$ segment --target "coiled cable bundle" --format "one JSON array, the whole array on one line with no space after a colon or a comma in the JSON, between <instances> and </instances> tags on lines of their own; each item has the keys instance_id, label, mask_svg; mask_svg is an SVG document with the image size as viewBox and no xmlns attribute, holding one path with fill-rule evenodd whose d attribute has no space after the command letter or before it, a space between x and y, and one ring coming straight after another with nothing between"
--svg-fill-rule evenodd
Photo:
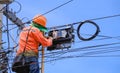
<instances>
[{"instance_id":1,"label":"coiled cable bundle","mask_svg":"<svg viewBox=\"0 0 120 73\"><path fill-rule=\"evenodd\" d=\"M88 41L93 39L99 34L100 30L98 25L94 22L90 20L86 20L86 21L81 22L77 29L77 34L79 38L80 39L84 41ZM80 35L82 34L78 32L80 31L82 25L86 24L84 23L89 23L95 26L96 28L96 32L91 36L87 38L86 38Z\"/></svg>"}]
</instances>

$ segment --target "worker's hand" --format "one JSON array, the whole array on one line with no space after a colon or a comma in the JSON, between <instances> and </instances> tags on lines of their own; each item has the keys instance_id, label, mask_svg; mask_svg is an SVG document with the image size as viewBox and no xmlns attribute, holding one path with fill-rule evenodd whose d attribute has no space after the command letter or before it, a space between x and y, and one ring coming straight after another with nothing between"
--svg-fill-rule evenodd
<instances>
[{"instance_id":1,"label":"worker's hand","mask_svg":"<svg viewBox=\"0 0 120 73\"><path fill-rule=\"evenodd\" d=\"M54 39L51 37L47 37L52 40Z\"/></svg>"}]
</instances>

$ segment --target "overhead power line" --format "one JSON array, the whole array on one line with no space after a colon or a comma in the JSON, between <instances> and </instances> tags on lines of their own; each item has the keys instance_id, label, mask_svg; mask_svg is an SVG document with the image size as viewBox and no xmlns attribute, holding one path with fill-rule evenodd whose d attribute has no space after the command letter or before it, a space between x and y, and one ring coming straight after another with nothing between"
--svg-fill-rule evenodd
<instances>
[{"instance_id":1,"label":"overhead power line","mask_svg":"<svg viewBox=\"0 0 120 73\"><path fill-rule=\"evenodd\" d=\"M45 63L53 61L65 59L70 58L75 58L82 57L80 58L85 57L120 57L120 55L96 55L98 54L107 53L120 51L119 49L115 49L116 50L113 49L109 49L111 50L103 50L90 52L84 53L82 53L78 55L74 55L66 56L58 57L54 57L54 59L44 61ZM116 48L114 47L110 47L111 48ZM119 46L117 47L119 48ZM40 61L39 63L41 63ZM96 48L96 50L97 50L97 49ZM40 58L40 57L39 56L39 58ZM47 56L47 58L48 58L48 57ZM51 56L51 58L52 58L52 57ZM108 48L109 48L109 47L108 47Z\"/></svg>"},{"instance_id":2,"label":"overhead power line","mask_svg":"<svg viewBox=\"0 0 120 73\"><path fill-rule=\"evenodd\" d=\"M66 2L50 10L42 14L40 14L42 15L40 16L45 15L61 7L75 0L70 0ZM32 19L28 21L23 24L30 23L33 19ZM39 16L34 19L36 19L39 17L41 17Z\"/></svg>"},{"instance_id":3,"label":"overhead power line","mask_svg":"<svg viewBox=\"0 0 120 73\"><path fill-rule=\"evenodd\" d=\"M59 28L63 27L68 26L79 24L83 21L78 21L80 22L76 22L63 25L50 27L46 27L49 29ZM120 17L120 14L116 14L116 15L105 16L97 18L89 19L85 19L88 20L98 20L111 18L116 17ZM23 25L27 23L31 23L29 22L33 20L28 20L30 21L25 22ZM12 30L18 27L16 26L10 29L11 30Z\"/></svg>"},{"instance_id":4,"label":"overhead power line","mask_svg":"<svg viewBox=\"0 0 120 73\"><path fill-rule=\"evenodd\" d=\"M66 2L50 10L40 15L45 15L61 7L75 0L70 0ZM24 24L29 24L33 19L30 20L21 24L21 26L24 26ZM17 28L19 26L17 26L11 29L10 30ZM3 7L0 11L1 11L6 7Z\"/></svg>"},{"instance_id":5,"label":"overhead power line","mask_svg":"<svg viewBox=\"0 0 120 73\"><path fill-rule=\"evenodd\" d=\"M62 54L70 52L76 52L80 51L87 50L94 48L102 47L109 46L116 45L120 44L120 42L117 42L113 43L103 44L99 45L89 46L78 48L76 48L68 50L61 51L55 52L47 53L44 55L55 54L59 54L64 53Z\"/></svg>"},{"instance_id":6,"label":"overhead power line","mask_svg":"<svg viewBox=\"0 0 120 73\"><path fill-rule=\"evenodd\" d=\"M96 18L90 19L85 19L88 20L98 20L111 18L116 17L120 17L120 14L114 14L116 15L105 16ZM83 21L78 21L80 22L76 22L64 25L57 26L51 27L49 27L49 29L58 28L68 26L78 24L79 24Z\"/></svg>"}]
</instances>

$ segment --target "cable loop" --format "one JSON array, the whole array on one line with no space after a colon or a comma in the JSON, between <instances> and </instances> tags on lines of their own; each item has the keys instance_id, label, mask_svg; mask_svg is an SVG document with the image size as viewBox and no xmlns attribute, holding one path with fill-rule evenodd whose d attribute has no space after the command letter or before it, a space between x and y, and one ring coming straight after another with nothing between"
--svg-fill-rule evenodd
<instances>
[{"instance_id":1,"label":"cable loop","mask_svg":"<svg viewBox=\"0 0 120 73\"><path fill-rule=\"evenodd\" d=\"M90 20L86 20L86 21L81 22L77 29L77 34L79 38L80 39L84 41L88 41L93 39L97 36L100 31L99 26L94 22ZM79 33L81 26L85 24L85 23L89 23L95 26L96 27L96 31L91 37L87 38L82 37L80 33Z\"/></svg>"}]
</instances>

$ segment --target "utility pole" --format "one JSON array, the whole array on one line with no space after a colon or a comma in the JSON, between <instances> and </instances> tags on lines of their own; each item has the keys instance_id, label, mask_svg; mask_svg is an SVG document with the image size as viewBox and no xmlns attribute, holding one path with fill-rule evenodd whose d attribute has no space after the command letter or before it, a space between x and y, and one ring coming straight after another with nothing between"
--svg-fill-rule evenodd
<instances>
[{"instance_id":1,"label":"utility pole","mask_svg":"<svg viewBox=\"0 0 120 73\"><path fill-rule=\"evenodd\" d=\"M0 50L2 47L2 12L0 12ZM3 5L1 3L0 6L0 11L2 9Z\"/></svg>"},{"instance_id":2,"label":"utility pole","mask_svg":"<svg viewBox=\"0 0 120 73\"><path fill-rule=\"evenodd\" d=\"M9 4L13 2L13 0L0 0L0 10L1 10L0 15L0 50L2 47L2 16L3 14L2 12L1 8L2 9L4 4Z\"/></svg>"},{"instance_id":3,"label":"utility pole","mask_svg":"<svg viewBox=\"0 0 120 73\"><path fill-rule=\"evenodd\" d=\"M44 73L44 47L42 45L42 54L41 65L41 73Z\"/></svg>"},{"instance_id":4,"label":"utility pole","mask_svg":"<svg viewBox=\"0 0 120 73\"><path fill-rule=\"evenodd\" d=\"M6 52L3 50L2 45L3 44L2 39L2 27L3 19L2 21L3 10L3 6L6 4L8 4L12 2L14 0L0 0L0 58L1 56L0 65L0 73L8 73L7 69L8 71L7 66L9 66L8 63L8 59L7 61L8 57L6 56Z\"/></svg>"}]
</instances>

